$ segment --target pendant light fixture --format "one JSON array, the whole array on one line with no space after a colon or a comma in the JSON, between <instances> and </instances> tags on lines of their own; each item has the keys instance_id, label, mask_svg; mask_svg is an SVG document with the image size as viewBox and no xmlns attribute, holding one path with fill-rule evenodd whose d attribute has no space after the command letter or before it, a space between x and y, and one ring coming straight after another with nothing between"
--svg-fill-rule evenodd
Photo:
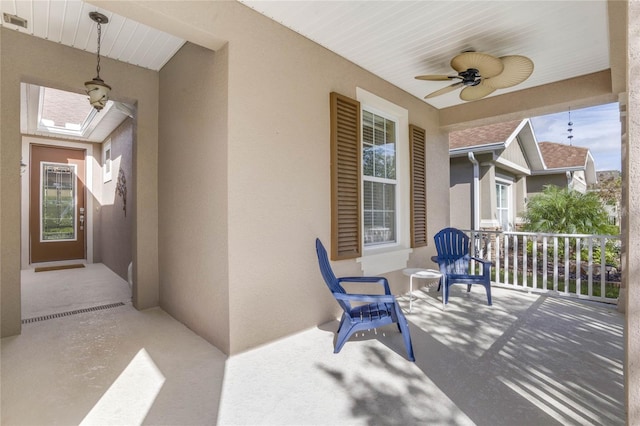
<instances>
[{"instance_id":1,"label":"pendant light fixture","mask_svg":"<svg viewBox=\"0 0 640 426\"><path fill-rule=\"evenodd\" d=\"M103 109L109 99L108 97L111 87L104 82L100 77L100 59L101 25L108 23L108 18L104 15L98 12L90 12L89 17L97 23L97 68L96 66L97 76L90 81L85 82L86 93L89 97L89 102L98 112Z\"/></svg>"}]
</instances>

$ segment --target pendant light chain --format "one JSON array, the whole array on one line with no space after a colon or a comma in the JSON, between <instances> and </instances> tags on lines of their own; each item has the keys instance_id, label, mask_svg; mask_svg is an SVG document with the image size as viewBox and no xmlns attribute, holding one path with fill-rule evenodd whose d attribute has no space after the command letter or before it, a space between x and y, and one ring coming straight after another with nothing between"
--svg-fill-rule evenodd
<instances>
[{"instance_id":1,"label":"pendant light chain","mask_svg":"<svg viewBox=\"0 0 640 426\"><path fill-rule=\"evenodd\" d=\"M100 49L101 43L100 45L101 39L101 23L99 20L97 23L97 33L98 37L97 44L97 77L100 78L100 73L99 75L100 69Z\"/></svg>"}]
</instances>

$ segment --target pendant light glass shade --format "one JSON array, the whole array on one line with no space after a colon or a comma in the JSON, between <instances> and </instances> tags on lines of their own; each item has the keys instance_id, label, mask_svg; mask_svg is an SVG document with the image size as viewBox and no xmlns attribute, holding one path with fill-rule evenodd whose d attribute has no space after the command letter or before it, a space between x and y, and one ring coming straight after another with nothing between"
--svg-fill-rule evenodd
<instances>
[{"instance_id":1,"label":"pendant light glass shade","mask_svg":"<svg viewBox=\"0 0 640 426\"><path fill-rule=\"evenodd\" d=\"M89 102L95 109L99 111L103 109L109 99L108 95L111 89L111 87L98 77L96 77L90 81L85 82L86 93L89 97Z\"/></svg>"}]
</instances>

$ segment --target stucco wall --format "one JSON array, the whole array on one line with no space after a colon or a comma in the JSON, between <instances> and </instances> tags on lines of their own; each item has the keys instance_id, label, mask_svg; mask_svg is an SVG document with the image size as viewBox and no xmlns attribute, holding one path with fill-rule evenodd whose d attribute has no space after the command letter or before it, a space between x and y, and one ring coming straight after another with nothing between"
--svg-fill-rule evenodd
<instances>
[{"instance_id":1,"label":"stucco wall","mask_svg":"<svg viewBox=\"0 0 640 426\"><path fill-rule=\"evenodd\" d=\"M637 189L640 182L640 83L636 77L640 74L640 0L629 1L628 26L629 66L628 73L629 77L627 117L627 139L623 147L623 240L626 244L625 251L626 259L624 285L626 290L625 367L625 388L627 393L626 404L628 425L640 425L640 287L638 279L640 275L640 213L640 193Z\"/></svg>"},{"instance_id":2,"label":"stucco wall","mask_svg":"<svg viewBox=\"0 0 640 426\"><path fill-rule=\"evenodd\" d=\"M357 86L409 110L409 122L427 129L427 156L429 211L429 232L433 234L448 222L448 142L438 131L436 111L422 102L314 43L238 4L227 4L233 17L229 35L229 277L231 354L327 321L336 317L338 310L319 274L313 241L318 236L327 244L330 240L330 179L329 95L332 90L355 99ZM358 274L361 266L354 261L343 261L338 268ZM394 275L390 277L394 292L399 292L408 281ZM426 254L431 247L413 252L423 266L431 266Z\"/></svg>"},{"instance_id":3,"label":"stucco wall","mask_svg":"<svg viewBox=\"0 0 640 426\"><path fill-rule=\"evenodd\" d=\"M450 210L450 226L462 229L473 229L473 168L472 163L465 157L463 158L452 158L450 162L450 201L456 207Z\"/></svg>"},{"instance_id":4,"label":"stucco wall","mask_svg":"<svg viewBox=\"0 0 640 426\"><path fill-rule=\"evenodd\" d=\"M128 118L106 139L111 141L112 171L111 181L103 182L102 172L94 182L94 185L102 185L100 198L99 233L100 237L98 241L100 257L95 259L104 264L126 280L128 273L128 266L132 259L131 231L135 198L131 196L131 187L133 182L132 154L134 134L133 120ZM126 193L121 195L116 191L119 180L126 189ZM101 164L102 145L98 145L96 150L99 154L97 160Z\"/></svg>"},{"instance_id":5,"label":"stucco wall","mask_svg":"<svg viewBox=\"0 0 640 426\"><path fill-rule=\"evenodd\" d=\"M188 43L164 66L160 73L159 202L160 303L162 308L225 352L229 352L228 242L227 157L227 51L225 47L216 52Z\"/></svg>"},{"instance_id":6,"label":"stucco wall","mask_svg":"<svg viewBox=\"0 0 640 426\"><path fill-rule=\"evenodd\" d=\"M2 103L0 113L3 125L0 131L0 200L2 207L0 214L1 242L0 264L2 265L0 281L2 336L17 334L20 330L20 204L19 164L21 155L20 115L20 81L29 82L81 93L84 88L82 84L95 73L95 55L48 41L22 34L1 27L0 48L2 54L0 92ZM103 78L113 87L112 98L138 103L137 138L134 148L134 175L131 196L137 198L137 209L132 210L133 222L132 233L136 280L133 297L135 306L144 309L158 304L157 215L157 114L158 76L155 72L103 58L101 64ZM137 210L145 216L141 219L137 214Z\"/></svg>"}]
</instances>

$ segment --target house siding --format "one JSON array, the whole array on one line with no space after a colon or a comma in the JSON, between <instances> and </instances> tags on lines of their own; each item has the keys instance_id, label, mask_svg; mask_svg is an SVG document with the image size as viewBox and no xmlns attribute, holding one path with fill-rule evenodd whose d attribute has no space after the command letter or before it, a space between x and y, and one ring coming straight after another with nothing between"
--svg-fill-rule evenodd
<instances>
[{"instance_id":1,"label":"house siding","mask_svg":"<svg viewBox=\"0 0 640 426\"><path fill-rule=\"evenodd\" d=\"M528 169L529 167L526 160L522 147L519 141L515 140L500 154L501 158L523 168Z\"/></svg>"},{"instance_id":2,"label":"house siding","mask_svg":"<svg viewBox=\"0 0 640 426\"><path fill-rule=\"evenodd\" d=\"M527 196L529 199L534 196L543 192L544 186L549 185L554 185L563 188L567 188L567 178L565 173L560 174L536 175L527 177L526 188Z\"/></svg>"}]
</instances>

